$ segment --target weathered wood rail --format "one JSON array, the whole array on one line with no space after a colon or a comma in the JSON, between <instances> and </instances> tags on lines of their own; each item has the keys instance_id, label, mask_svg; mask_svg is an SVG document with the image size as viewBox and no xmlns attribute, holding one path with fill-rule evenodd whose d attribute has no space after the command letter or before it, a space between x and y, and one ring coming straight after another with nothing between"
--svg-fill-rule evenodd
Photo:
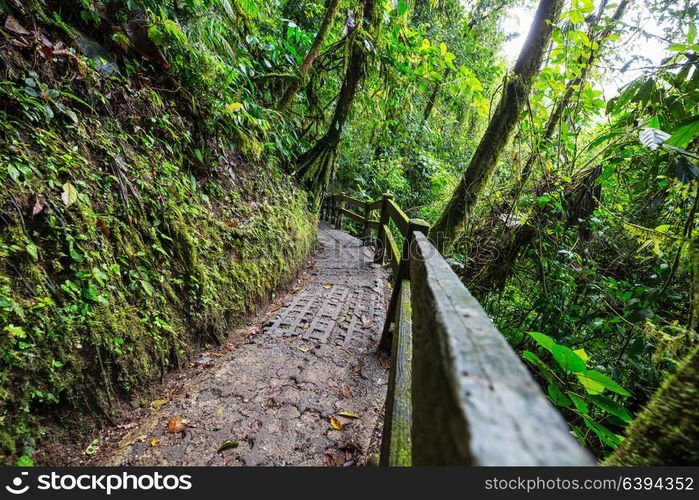
<instances>
[{"instance_id":1,"label":"weathered wood rail","mask_svg":"<svg viewBox=\"0 0 699 500\"><path fill-rule=\"evenodd\" d=\"M375 242L375 262L388 262L393 272L394 285L380 344L380 349L391 350L391 366L385 411L380 464L391 466L430 465L593 465L593 459L571 434L561 415L550 403L523 363L427 237L428 223L418 219L410 219L388 194L376 201L360 201L342 194L325 197L320 216L341 228L342 217L361 223L366 240ZM398 230L395 236L391 224Z\"/></svg>"}]
</instances>

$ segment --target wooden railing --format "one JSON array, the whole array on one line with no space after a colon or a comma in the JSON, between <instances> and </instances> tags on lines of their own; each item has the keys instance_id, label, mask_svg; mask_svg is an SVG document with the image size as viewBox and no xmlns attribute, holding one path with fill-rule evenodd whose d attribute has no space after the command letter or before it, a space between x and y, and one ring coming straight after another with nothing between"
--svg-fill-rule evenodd
<instances>
[{"instance_id":1,"label":"wooden railing","mask_svg":"<svg viewBox=\"0 0 699 500\"><path fill-rule=\"evenodd\" d=\"M423 220L409 218L388 194L376 201L360 201L342 194L325 197L320 215L340 229L343 216L360 223L366 240L375 242L375 263L389 262L393 274L394 284L379 348L391 351L391 365L385 410L380 464L392 466L427 465L590 465L594 463L591 457L572 436L562 417L550 403L523 363L427 237L429 226ZM397 229L397 242L390 223ZM371 231L378 231L374 239Z\"/></svg>"}]
</instances>

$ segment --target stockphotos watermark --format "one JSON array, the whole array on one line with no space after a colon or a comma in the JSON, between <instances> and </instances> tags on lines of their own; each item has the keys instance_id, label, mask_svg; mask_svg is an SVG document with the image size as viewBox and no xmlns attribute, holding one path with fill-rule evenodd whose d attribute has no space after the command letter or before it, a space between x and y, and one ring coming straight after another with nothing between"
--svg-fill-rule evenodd
<instances>
[{"instance_id":1,"label":"stockphotos watermark","mask_svg":"<svg viewBox=\"0 0 699 500\"><path fill-rule=\"evenodd\" d=\"M36 484L30 484L31 479L30 472L23 471L4 487L6 491L14 495L22 495L33 489L44 491L72 491L76 490L85 491L103 492L110 496L113 492L124 491L145 491L160 490L165 491L188 490L192 488L192 475L163 474L159 472L139 473L124 472L104 474L81 474L52 472L35 476Z\"/></svg>"}]
</instances>

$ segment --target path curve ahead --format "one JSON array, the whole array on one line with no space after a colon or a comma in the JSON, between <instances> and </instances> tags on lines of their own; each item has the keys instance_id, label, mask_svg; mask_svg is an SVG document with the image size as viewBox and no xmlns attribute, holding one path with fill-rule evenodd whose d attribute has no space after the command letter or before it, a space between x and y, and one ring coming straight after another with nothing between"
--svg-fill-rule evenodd
<instances>
[{"instance_id":1,"label":"path curve ahead","mask_svg":"<svg viewBox=\"0 0 699 500\"><path fill-rule=\"evenodd\" d=\"M372 249L346 233L321 224L318 237L320 248L304 287L288 297L283 307L262 328L262 332L221 358L210 368L189 381L169 403L157 409L124 436L106 461L110 465L166 466L171 465L361 465L367 460L381 421L388 374L376 350L385 317L387 297L386 274L381 266L372 263ZM330 421L334 417L341 426L342 430L335 429ZM216 451L229 440L229 449ZM359 418L337 415L341 412L353 414Z\"/></svg>"}]
</instances>

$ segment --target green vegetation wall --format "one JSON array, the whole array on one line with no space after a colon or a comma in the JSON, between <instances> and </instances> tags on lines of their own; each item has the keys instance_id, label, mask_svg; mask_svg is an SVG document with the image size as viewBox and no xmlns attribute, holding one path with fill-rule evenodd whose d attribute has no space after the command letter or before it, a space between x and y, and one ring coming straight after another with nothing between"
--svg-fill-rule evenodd
<instances>
[{"instance_id":1,"label":"green vegetation wall","mask_svg":"<svg viewBox=\"0 0 699 500\"><path fill-rule=\"evenodd\" d=\"M203 51L191 48L168 55L172 69L165 71L130 52L112 62L81 53L80 43L101 47L93 38L65 24L71 13L66 6L61 12L39 3L36 11L0 2L0 148L0 453L7 462L28 451L47 417L68 417L89 413L110 415L116 398L180 365L198 345L222 341L231 327L300 267L315 241L315 216L308 212L306 195L283 173L272 153L265 153L260 128L240 121L237 114L244 103L232 101L241 89L229 80L217 96L214 92L220 66L190 59ZM81 10L97 17L91 33L99 37L100 12ZM86 31L83 13L75 22Z\"/></svg>"}]
</instances>

